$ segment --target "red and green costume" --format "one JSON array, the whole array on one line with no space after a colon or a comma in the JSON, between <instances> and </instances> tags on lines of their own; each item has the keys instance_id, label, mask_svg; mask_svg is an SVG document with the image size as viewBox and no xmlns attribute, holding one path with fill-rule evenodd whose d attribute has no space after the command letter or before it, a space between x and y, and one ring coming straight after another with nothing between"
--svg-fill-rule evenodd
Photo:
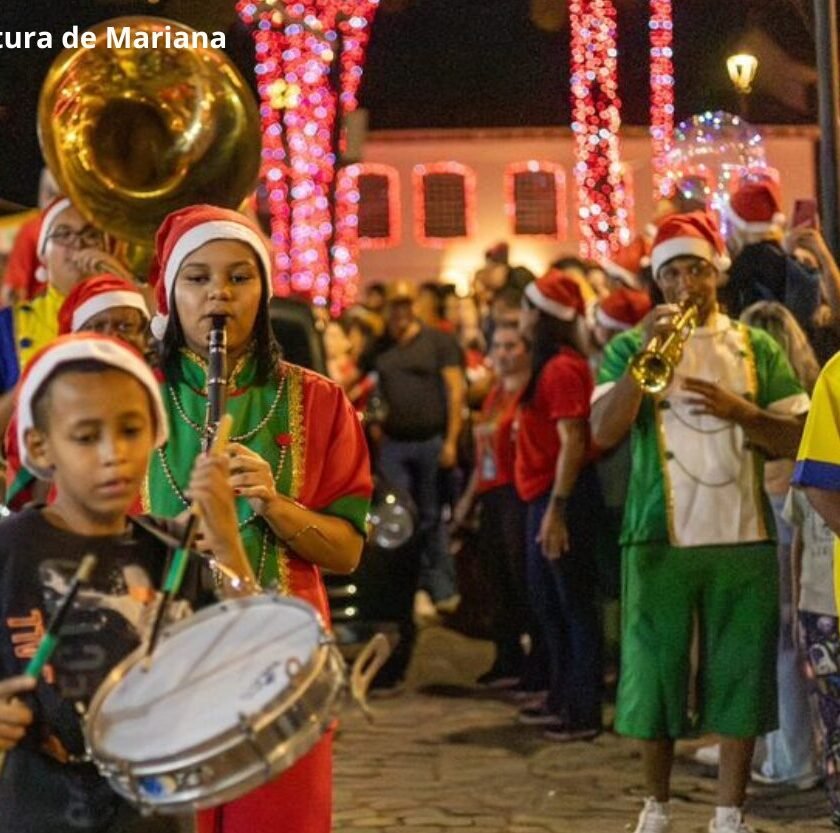
<instances>
[{"instance_id":1,"label":"red and green costume","mask_svg":"<svg viewBox=\"0 0 840 833\"><path fill-rule=\"evenodd\" d=\"M348 400L336 384L313 372L282 362L266 384L255 384L256 363L250 355L233 369L226 408L233 418L231 439L259 454L273 468L277 491L318 512L344 518L363 535L372 489L367 446L359 422ZM275 781L230 804L199 814L199 833L329 833L331 820L331 736L327 736L305 757ZM206 364L201 358L185 349L180 356L181 377L177 381L163 380L162 391L170 422L170 440L152 456L145 507L155 515L176 517L186 506L184 495L195 458L199 455L206 407ZM326 594L319 568L284 547L263 520L254 514L247 501L239 498L237 508L242 539L257 578L263 587L276 586L279 592L301 598L313 604L328 624L330 620Z\"/></svg>"}]
</instances>

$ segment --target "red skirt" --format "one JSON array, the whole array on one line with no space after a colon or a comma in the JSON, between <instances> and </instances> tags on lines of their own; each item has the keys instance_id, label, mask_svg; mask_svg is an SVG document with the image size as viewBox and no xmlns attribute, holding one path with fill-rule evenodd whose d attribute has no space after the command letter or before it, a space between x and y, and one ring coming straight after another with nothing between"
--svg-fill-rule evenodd
<instances>
[{"instance_id":1,"label":"red skirt","mask_svg":"<svg viewBox=\"0 0 840 833\"><path fill-rule=\"evenodd\" d=\"M228 804L199 813L197 819L197 833L330 833L332 817L332 729L296 764L273 781Z\"/></svg>"}]
</instances>

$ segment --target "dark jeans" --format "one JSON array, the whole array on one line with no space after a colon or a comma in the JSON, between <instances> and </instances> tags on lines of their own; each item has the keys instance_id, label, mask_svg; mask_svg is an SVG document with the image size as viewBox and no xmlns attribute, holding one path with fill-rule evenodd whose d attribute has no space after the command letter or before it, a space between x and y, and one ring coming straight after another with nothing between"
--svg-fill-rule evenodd
<instances>
[{"instance_id":1,"label":"dark jeans","mask_svg":"<svg viewBox=\"0 0 840 833\"><path fill-rule=\"evenodd\" d=\"M536 540L550 496L546 493L528 504L526 543L526 570L528 590L534 612L541 626L549 660L549 690L547 707L574 728L601 728L601 694L602 684L601 633L596 599L597 571L595 560L595 542L597 523L597 484L591 467L581 473L567 509L571 547L569 552L556 561L547 560Z\"/></svg>"},{"instance_id":2,"label":"dark jeans","mask_svg":"<svg viewBox=\"0 0 840 833\"><path fill-rule=\"evenodd\" d=\"M478 541L481 557L481 573L484 579L485 588L482 594L493 611L492 634L497 651L494 669L502 673L518 676L522 673L524 655L521 644L521 636L529 630L530 609L525 586L525 561L524 554L526 507L518 497L513 486L503 486L484 493L479 497L480 515Z\"/></svg>"},{"instance_id":3,"label":"dark jeans","mask_svg":"<svg viewBox=\"0 0 840 833\"><path fill-rule=\"evenodd\" d=\"M420 562L419 588L427 591L436 602L450 597L456 593L455 569L453 560L448 550L448 538L445 526L441 519L441 499L439 491L439 457L443 442L442 436L420 441L404 441L385 437L381 443L379 461L380 472L389 484L410 494L416 505L418 516L417 544Z\"/></svg>"}]
</instances>

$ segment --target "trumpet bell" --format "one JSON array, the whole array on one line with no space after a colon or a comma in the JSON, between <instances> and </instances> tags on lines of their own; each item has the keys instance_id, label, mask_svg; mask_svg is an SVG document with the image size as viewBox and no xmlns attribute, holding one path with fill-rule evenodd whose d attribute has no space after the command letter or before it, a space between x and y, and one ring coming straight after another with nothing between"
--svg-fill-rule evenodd
<instances>
[{"instance_id":1,"label":"trumpet bell","mask_svg":"<svg viewBox=\"0 0 840 833\"><path fill-rule=\"evenodd\" d=\"M675 370L666 357L658 353L652 352L644 352L630 365L630 371L633 378L643 391L650 394L657 394L663 391L670 385Z\"/></svg>"},{"instance_id":2,"label":"trumpet bell","mask_svg":"<svg viewBox=\"0 0 840 833\"><path fill-rule=\"evenodd\" d=\"M675 370L682 358L684 346L696 327L699 313L697 306L689 303L683 303L678 315L671 323L666 335L655 335L642 352L636 355L630 363L629 370L631 376L645 394L658 394L665 390L672 382Z\"/></svg>"},{"instance_id":3,"label":"trumpet bell","mask_svg":"<svg viewBox=\"0 0 840 833\"><path fill-rule=\"evenodd\" d=\"M233 208L255 187L260 157L259 115L253 94L227 56L214 48L157 48L109 47L106 30L128 27L134 32L194 32L183 24L155 17L124 17L94 26L96 47L65 50L55 60L46 77L39 100L38 129L43 154L60 187L85 217L108 233L125 242L148 248L161 221L168 213L191 204L209 202Z\"/></svg>"}]
</instances>

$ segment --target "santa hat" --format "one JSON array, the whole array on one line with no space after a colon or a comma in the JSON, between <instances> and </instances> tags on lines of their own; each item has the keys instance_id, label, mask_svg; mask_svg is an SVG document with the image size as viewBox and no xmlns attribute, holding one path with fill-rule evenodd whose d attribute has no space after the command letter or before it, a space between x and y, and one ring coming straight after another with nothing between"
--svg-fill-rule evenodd
<instances>
[{"instance_id":1,"label":"santa hat","mask_svg":"<svg viewBox=\"0 0 840 833\"><path fill-rule=\"evenodd\" d=\"M767 178L760 181L745 182L731 196L726 208L726 217L735 229L749 233L764 233L775 227L784 226L785 218L781 210L781 193L779 185L771 179Z\"/></svg>"},{"instance_id":2,"label":"santa hat","mask_svg":"<svg viewBox=\"0 0 840 833\"><path fill-rule=\"evenodd\" d=\"M605 272L628 287L638 289L640 286L639 275L643 268L650 264L650 245L641 233L635 237L629 244L623 247L610 258L603 259L601 265Z\"/></svg>"},{"instance_id":3,"label":"santa hat","mask_svg":"<svg viewBox=\"0 0 840 833\"><path fill-rule=\"evenodd\" d=\"M688 213L671 215L664 220L658 229L651 252L651 266L655 277L663 265L676 257L687 256L698 257L711 263L721 273L730 267L730 262L723 239L713 216L706 212L696 211Z\"/></svg>"},{"instance_id":4,"label":"santa hat","mask_svg":"<svg viewBox=\"0 0 840 833\"><path fill-rule=\"evenodd\" d=\"M139 310L147 322L149 318L149 313L144 299L138 288L130 281L112 274L107 273L92 277L77 284L64 301L58 313L59 335L78 331L91 317L105 310L117 307L129 307Z\"/></svg>"},{"instance_id":5,"label":"santa hat","mask_svg":"<svg viewBox=\"0 0 840 833\"><path fill-rule=\"evenodd\" d=\"M559 270L552 269L544 276L528 284L525 289L524 294L533 305L542 311L564 321L573 321L576 316L585 314L585 304L579 284L573 277Z\"/></svg>"},{"instance_id":6,"label":"santa hat","mask_svg":"<svg viewBox=\"0 0 840 833\"><path fill-rule=\"evenodd\" d=\"M625 287L619 287L606 296L596 307L595 316L597 322L606 329L621 331L628 330L640 322L652 307L651 299L646 293Z\"/></svg>"},{"instance_id":7,"label":"santa hat","mask_svg":"<svg viewBox=\"0 0 840 833\"><path fill-rule=\"evenodd\" d=\"M44 263L47 242L53 225L61 213L73 205L68 197L58 197L47 206L42 213L37 243L36 253L40 264L35 271L36 279L43 283L47 281L48 275Z\"/></svg>"},{"instance_id":8,"label":"santa hat","mask_svg":"<svg viewBox=\"0 0 840 833\"><path fill-rule=\"evenodd\" d=\"M509 245L505 242L500 242L485 251L485 259L498 264L507 264L509 256Z\"/></svg>"},{"instance_id":9,"label":"santa hat","mask_svg":"<svg viewBox=\"0 0 840 833\"><path fill-rule=\"evenodd\" d=\"M154 258L150 270L149 281L155 286L157 311L151 322L152 333L157 339L162 339L168 324L171 298L176 276L184 260L194 251L207 243L217 240L236 240L247 244L256 252L266 290L264 297L268 298L268 283L271 272L271 259L264 237L258 229L248 218L234 210L208 205L194 205L169 214L164 220L156 234Z\"/></svg>"},{"instance_id":10,"label":"santa hat","mask_svg":"<svg viewBox=\"0 0 840 833\"><path fill-rule=\"evenodd\" d=\"M87 360L97 361L130 374L140 382L149 394L155 414L156 428L155 445L160 446L166 442L168 435L168 423L158 384L151 369L138 352L123 342L113 338L91 333L77 333L59 337L48 344L35 355L27 366L20 381L17 398L17 441L21 452L23 465L40 479L50 479L51 472L38 467L29 457L25 441L26 432L34 427L33 401L45 382L57 368L68 363Z\"/></svg>"}]
</instances>

